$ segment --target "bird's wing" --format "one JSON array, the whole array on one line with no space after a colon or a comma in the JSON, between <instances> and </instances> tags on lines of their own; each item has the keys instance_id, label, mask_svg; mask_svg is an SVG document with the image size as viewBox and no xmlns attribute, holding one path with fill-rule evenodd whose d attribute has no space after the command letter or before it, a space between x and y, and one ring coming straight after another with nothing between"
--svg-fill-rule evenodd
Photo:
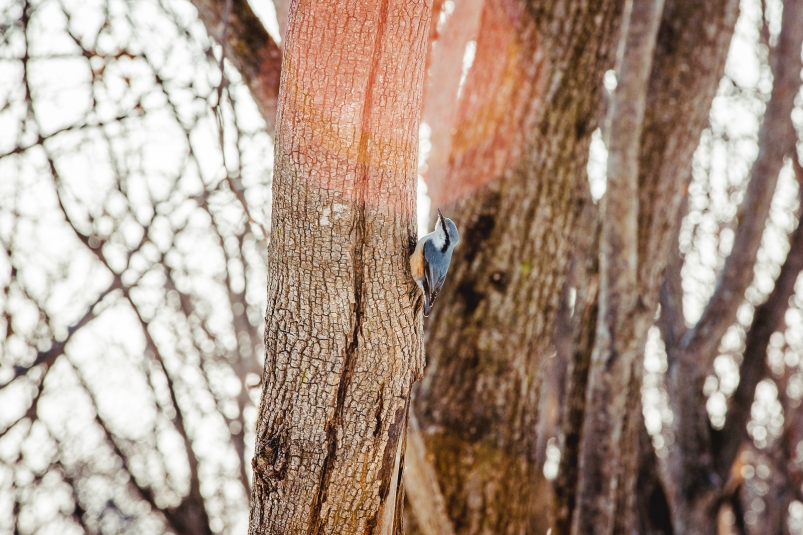
<instances>
[{"instance_id":1,"label":"bird's wing","mask_svg":"<svg viewBox=\"0 0 803 535\"><path fill-rule=\"evenodd\" d=\"M433 296L437 296L441 290L445 281L445 274L439 278L435 283L432 289Z\"/></svg>"},{"instance_id":2,"label":"bird's wing","mask_svg":"<svg viewBox=\"0 0 803 535\"><path fill-rule=\"evenodd\" d=\"M437 276L429 262L426 261L426 257L424 257L426 278L430 296L433 302L442 289L445 279L445 273L438 275Z\"/></svg>"},{"instance_id":3,"label":"bird's wing","mask_svg":"<svg viewBox=\"0 0 803 535\"><path fill-rule=\"evenodd\" d=\"M434 290L437 281L434 276L433 270L430 263L426 260L426 255L422 254L423 264L424 264L425 282L424 289L430 298L435 298L433 297L438 294Z\"/></svg>"},{"instance_id":4,"label":"bird's wing","mask_svg":"<svg viewBox=\"0 0 803 535\"><path fill-rule=\"evenodd\" d=\"M423 253L421 256L424 269L424 277L421 285L424 301L424 315L425 317L429 316L434 298L433 294L430 292L432 287L430 283L431 277L431 271L429 263Z\"/></svg>"}]
</instances>

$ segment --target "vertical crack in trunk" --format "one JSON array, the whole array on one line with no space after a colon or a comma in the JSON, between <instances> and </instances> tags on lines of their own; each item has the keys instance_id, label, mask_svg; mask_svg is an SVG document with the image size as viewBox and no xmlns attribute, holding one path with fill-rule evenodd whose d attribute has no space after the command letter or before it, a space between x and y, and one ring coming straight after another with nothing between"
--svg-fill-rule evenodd
<instances>
[{"instance_id":1,"label":"vertical crack in trunk","mask_svg":"<svg viewBox=\"0 0 803 535\"><path fill-rule=\"evenodd\" d=\"M350 340L347 345L343 367L338 385L334 415L326 424L327 453L324 459L319 488L310 518L308 534L322 535L324 526L320 514L323 505L326 501L333 468L337 458L338 431L342 426L347 392L354 374L359 348L359 338L362 332L364 276L364 252L366 232L365 194L369 178L371 133L370 128L370 120L373 109L373 97L376 74L380 60L376 47L382 42L387 21L389 0L383 0L380 9L380 16L374 38L372 59L367 82L365 98L361 119L361 127L358 154L358 172L356 178L354 197L353 256L354 278L354 299L352 316L353 326Z\"/></svg>"}]
</instances>

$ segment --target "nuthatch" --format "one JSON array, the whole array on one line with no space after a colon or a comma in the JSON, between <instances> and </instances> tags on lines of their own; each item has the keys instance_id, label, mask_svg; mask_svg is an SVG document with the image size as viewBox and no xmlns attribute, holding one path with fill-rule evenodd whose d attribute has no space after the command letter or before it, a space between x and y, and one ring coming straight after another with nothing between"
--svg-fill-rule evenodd
<instances>
[{"instance_id":1,"label":"nuthatch","mask_svg":"<svg viewBox=\"0 0 803 535\"><path fill-rule=\"evenodd\" d=\"M451 219L444 218L439 209L434 231L422 237L416 244L414 239L410 238L409 244L411 273L417 285L421 289L424 299L424 317L429 316L433 304L435 299L442 288L450 263L453 250L459 239L457 228Z\"/></svg>"}]
</instances>

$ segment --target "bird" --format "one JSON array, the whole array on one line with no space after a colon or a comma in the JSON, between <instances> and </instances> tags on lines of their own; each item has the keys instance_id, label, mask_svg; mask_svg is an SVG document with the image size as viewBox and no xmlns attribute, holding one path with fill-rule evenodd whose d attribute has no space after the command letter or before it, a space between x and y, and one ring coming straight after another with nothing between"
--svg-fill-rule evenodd
<instances>
[{"instance_id":1,"label":"bird","mask_svg":"<svg viewBox=\"0 0 803 535\"><path fill-rule=\"evenodd\" d=\"M439 208L438 215L435 225L435 230L419 239L416 244L414 237L410 237L407 248L410 254L409 258L412 277L424 296L424 316L428 317L431 311L433 303L443 286L451 260L453 250L459 241L459 235L455 223L450 219L444 218Z\"/></svg>"}]
</instances>

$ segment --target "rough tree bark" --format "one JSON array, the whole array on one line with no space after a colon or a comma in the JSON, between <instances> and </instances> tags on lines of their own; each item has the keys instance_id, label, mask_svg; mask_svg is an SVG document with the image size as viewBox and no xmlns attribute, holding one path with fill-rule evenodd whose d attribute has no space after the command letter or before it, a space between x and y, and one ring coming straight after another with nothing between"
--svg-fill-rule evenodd
<instances>
[{"instance_id":1,"label":"rough tree bark","mask_svg":"<svg viewBox=\"0 0 803 535\"><path fill-rule=\"evenodd\" d=\"M430 3L389 0L378 2L294 1L284 50L275 153L271 239L268 257L268 299L264 385L257 427L250 533L401 533L402 470L410 390L423 365L421 324L408 295L413 286L403 246L415 231L417 132L430 11Z\"/></svg>"},{"instance_id":2,"label":"rough tree bark","mask_svg":"<svg viewBox=\"0 0 803 535\"><path fill-rule=\"evenodd\" d=\"M428 368L415 399L416 413L457 533L544 533L549 526L544 509L548 506L540 468L535 459L539 370L552 351L549 346L572 248L570 236L587 191L586 167L589 138L595 127L601 98L603 73L612 63L610 59L622 4L614 0L538 2L489 0L482 11L476 58L462 91L449 166L442 183L432 184L442 209L456 221L462 234L444 291L431 317L427 347Z\"/></svg>"}]
</instances>

